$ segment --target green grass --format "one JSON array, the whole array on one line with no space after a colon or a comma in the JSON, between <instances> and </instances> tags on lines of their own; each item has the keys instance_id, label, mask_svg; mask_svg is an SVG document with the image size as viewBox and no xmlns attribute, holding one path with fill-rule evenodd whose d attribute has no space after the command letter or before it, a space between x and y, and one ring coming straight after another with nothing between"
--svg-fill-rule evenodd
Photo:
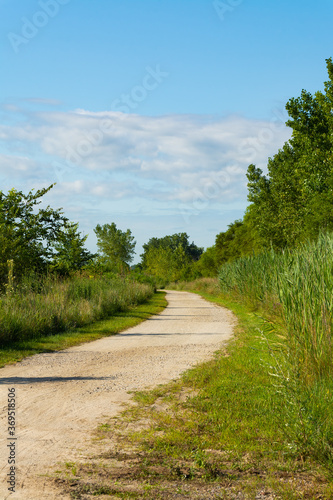
<instances>
[{"instance_id":1,"label":"green grass","mask_svg":"<svg viewBox=\"0 0 333 500\"><path fill-rule=\"evenodd\" d=\"M70 331L50 336L46 336L36 339L14 342L10 345L3 346L0 350L0 368L7 364L19 361L28 356L43 352L53 352L86 342L92 341L104 337L116 334L125 329L134 326L147 319L152 315L160 312L166 307L167 303L164 292L156 292L153 296L144 303L129 309L131 310L116 313L111 317L105 320L93 323L84 327L74 329Z\"/></svg>"},{"instance_id":2,"label":"green grass","mask_svg":"<svg viewBox=\"0 0 333 500\"><path fill-rule=\"evenodd\" d=\"M249 498L255 497L255 492L259 487L271 490L285 498L315 498L320 491L324 498L332 498L333 492L332 484L327 478L331 474L309 454L302 454L294 442L294 431L289 429L289 412L285 410L287 403L284 393L276 390L275 379L269 376L274 357L261 333L265 324L260 316L242 304L201 292L206 299L227 307L235 312L239 321L234 338L225 350L217 354L214 360L188 371L170 392L170 385L163 394L161 388L147 394L138 394L135 399L139 404L138 408L128 411L128 419L150 417L152 425L149 429L136 433L133 437L143 448L148 455L161 463L167 463L172 474L186 474L191 478L201 478L206 481L218 481L224 484L231 482L237 483L244 492L252 492ZM178 386L178 395L185 390L196 393L184 403L179 403L179 397L175 391ZM158 411L158 401L165 403L172 401L168 411ZM275 332L270 332L270 345L279 340ZM308 478L308 484L301 486L303 476ZM287 479L295 479L292 489Z\"/></svg>"},{"instance_id":3,"label":"green grass","mask_svg":"<svg viewBox=\"0 0 333 500\"><path fill-rule=\"evenodd\" d=\"M244 499L255 499L263 491L283 500L316 499L333 499L333 484L330 470L324 467L312 454L304 453L295 445L294 430L289 428L290 414L284 392L277 389L276 378L270 375L277 353L271 348L280 341L283 324L271 329L258 310L236 301L217 296L215 280L206 280L192 285L207 291L199 293L206 299L229 308L237 315L238 321L234 337L213 359L188 371L177 381L150 391L137 392L134 396L135 406L131 405L118 419L108 421L99 427L98 434L105 444L109 438L111 448L122 451L111 451L103 455L103 467L79 466L77 476L78 490L91 481L100 484L116 484L118 495L125 494L128 488L137 493L132 497L149 499L170 498L176 490L182 492L181 498L235 498L241 491ZM213 493L218 485L220 497L216 497ZM202 492L201 497L196 496L198 491ZM179 287L190 288L190 284Z\"/></svg>"},{"instance_id":4,"label":"green grass","mask_svg":"<svg viewBox=\"0 0 333 500\"><path fill-rule=\"evenodd\" d=\"M194 283L178 284L177 288L188 289L194 288L201 292L219 293L227 300L237 301L266 318L260 329L268 349L273 353L270 372L275 379L276 391L283 394L285 400L283 421L288 427L291 443L304 455L309 455L320 461L333 471L333 338L333 234L321 234L317 241L304 243L295 248L277 252L272 250L261 254L241 258L223 265L220 270L219 280L203 279ZM272 331L276 334L273 338Z\"/></svg>"},{"instance_id":5,"label":"green grass","mask_svg":"<svg viewBox=\"0 0 333 500\"><path fill-rule=\"evenodd\" d=\"M34 339L47 335L51 335L77 327L81 327L99 320L103 320L118 312L139 304L153 295L153 286L136 282L127 277L93 277L77 276L64 280L51 276L42 278L28 278L17 286L15 290L0 296L0 347L7 345L12 345L13 342Z\"/></svg>"},{"instance_id":6,"label":"green grass","mask_svg":"<svg viewBox=\"0 0 333 500\"><path fill-rule=\"evenodd\" d=\"M333 338L333 234L320 235L317 241L304 243L295 249L282 252L266 252L260 255L240 259L222 266L219 277L221 292L225 295L244 302L263 311L266 316L274 314L284 326L277 350L279 355L273 364L277 383L287 402L285 410L293 443L302 453L311 455L333 470Z\"/></svg>"},{"instance_id":7,"label":"green grass","mask_svg":"<svg viewBox=\"0 0 333 500\"><path fill-rule=\"evenodd\" d=\"M241 320L235 338L229 343L228 348L217 354L214 360L188 371L182 378L180 387L200 392L182 406L182 411L171 416L156 414L158 427L162 425L164 433L162 437L146 441L147 449L162 450L168 454L184 459L191 460L193 453L202 454L207 449L223 451L233 463L233 468L239 468L244 454L251 454L252 467L267 455L271 458L287 454L290 458L294 458L288 446L288 438L276 424L281 400L272 388L272 382L265 369L272 359L257 329L261 322L254 314L249 313L236 304L229 304ZM135 399L149 405L156 401L152 399L145 400L140 393ZM161 396L161 388L155 392L155 400ZM218 303L222 301L213 297L206 297ZM171 397L169 388L166 393ZM154 392L148 396L154 397Z\"/></svg>"}]
</instances>

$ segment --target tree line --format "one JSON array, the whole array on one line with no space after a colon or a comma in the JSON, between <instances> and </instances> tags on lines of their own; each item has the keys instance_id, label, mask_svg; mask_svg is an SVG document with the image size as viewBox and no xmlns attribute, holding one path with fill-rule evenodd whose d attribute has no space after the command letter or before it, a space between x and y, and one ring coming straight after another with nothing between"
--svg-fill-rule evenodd
<instances>
[{"instance_id":1,"label":"tree line","mask_svg":"<svg viewBox=\"0 0 333 500\"><path fill-rule=\"evenodd\" d=\"M226 231L217 234L215 244L205 250L190 242L187 233L179 233L158 238L152 238L144 245L140 264L135 267L134 275L140 280L144 276L162 282L192 279L201 276L216 276L221 265L242 256L260 252L268 248L281 249L297 245L307 240L317 238L320 232L333 230L333 63L331 58L326 60L328 79L324 84L324 92L318 91L313 95L303 89L299 98L291 98L286 105L289 117L286 123L292 130L292 136L273 157L268 159L267 175L254 165L250 164L247 171L249 204L243 218L230 223ZM63 276L85 269L101 273L105 272L124 273L129 271L136 243L130 229L123 231L117 228L115 223L99 225L94 229L97 239L98 253L94 254L85 249L86 236L81 235L77 223L70 222L64 215L61 209L54 209L49 206L38 210L41 199L53 186L25 194L12 188L7 194L0 191L0 288L8 282L8 274L14 270L15 279L19 281L26 273L35 272L42 274L53 272Z\"/></svg>"},{"instance_id":2,"label":"tree line","mask_svg":"<svg viewBox=\"0 0 333 500\"><path fill-rule=\"evenodd\" d=\"M299 98L292 98L285 104L289 117L286 123L292 130L292 136L273 157L268 159L267 176L253 164L249 165L247 172L249 204L242 220L235 221L229 225L227 231L217 234L214 246L207 249L201 258L202 270L205 275L216 275L217 270L223 263L247 255L260 252L269 248L279 249L295 247L306 241L316 239L321 232L333 231L333 66L332 57L326 60L328 79L324 84L324 92L318 91L313 95L303 89Z\"/></svg>"},{"instance_id":3,"label":"tree line","mask_svg":"<svg viewBox=\"0 0 333 500\"><path fill-rule=\"evenodd\" d=\"M7 281L8 269L14 269L15 280L19 281L29 273L36 272L43 274L51 270L60 274L67 274L72 270L80 269L94 257L84 246L86 238L79 233L77 223L70 222L64 215L61 209L54 209L49 206L37 210L36 208L41 202L41 198L54 186L52 185L47 188L29 192L28 194L12 189L6 194L0 190L0 286L3 288Z\"/></svg>"},{"instance_id":4,"label":"tree line","mask_svg":"<svg viewBox=\"0 0 333 500\"><path fill-rule=\"evenodd\" d=\"M85 248L87 236L83 236L79 230L78 223L70 222L61 209L54 209L49 206L37 209L41 199L54 185L36 191L32 190L27 194L12 188L7 194L0 190L0 289L4 289L8 282L8 275L13 276L9 281L21 282L23 278L31 274L43 275L53 273L59 276L68 276L78 271L85 269L101 272L111 271L116 272L121 272L128 267L134 253L135 242L129 229L125 232L118 229L115 224L97 225L94 230L97 237L97 243L100 253L93 253Z\"/></svg>"},{"instance_id":5,"label":"tree line","mask_svg":"<svg viewBox=\"0 0 333 500\"><path fill-rule=\"evenodd\" d=\"M51 273L61 277L67 277L79 271L86 271L93 274L124 274L130 272L130 265L134 256L136 243L130 229L123 231L117 227L115 223L98 225L94 229L97 239L98 253L93 253L85 248L86 236L82 235L76 223L69 221L61 209L54 209L49 206L45 208L38 208L42 198L54 185L47 188L29 192L28 194L12 189L6 194L0 190L0 290L4 291L9 284L20 283L24 277L31 275L41 276ZM189 242L186 232L160 238L152 238L144 246L141 262L132 274L140 281L150 280L167 282L180 279L186 279L191 275L193 262L198 260L204 250Z\"/></svg>"}]
</instances>

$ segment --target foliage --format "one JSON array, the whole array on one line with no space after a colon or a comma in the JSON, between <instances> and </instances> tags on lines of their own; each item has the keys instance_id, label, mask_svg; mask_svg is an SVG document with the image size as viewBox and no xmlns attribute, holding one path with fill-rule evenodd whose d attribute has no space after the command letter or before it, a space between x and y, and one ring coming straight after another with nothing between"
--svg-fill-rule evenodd
<instances>
[{"instance_id":1,"label":"foliage","mask_svg":"<svg viewBox=\"0 0 333 500\"><path fill-rule=\"evenodd\" d=\"M201 294L205 294L218 296L220 293L220 289L219 282L217 277L201 277L191 281L172 283L169 285L169 289L182 291L199 292Z\"/></svg>"},{"instance_id":2,"label":"foliage","mask_svg":"<svg viewBox=\"0 0 333 500\"><path fill-rule=\"evenodd\" d=\"M181 247L185 255L194 261L198 260L203 251L203 249L196 246L193 242L189 244L189 236L185 233L177 233L165 236L161 238L152 237L147 243L143 245L144 253L141 255L142 259L142 266L145 267L146 265L146 259L149 252L152 248L162 248L169 249L173 252L177 250L180 246Z\"/></svg>"},{"instance_id":3,"label":"foliage","mask_svg":"<svg viewBox=\"0 0 333 500\"><path fill-rule=\"evenodd\" d=\"M212 277L217 276L219 269L223 263L234 260L242 256L260 252L262 248L260 239L247 214L245 214L244 220L237 220L228 225L228 229L224 232L219 233L216 237L215 245L206 249L195 266L195 268L201 276L208 277Z\"/></svg>"},{"instance_id":4,"label":"foliage","mask_svg":"<svg viewBox=\"0 0 333 500\"><path fill-rule=\"evenodd\" d=\"M71 277L70 279L60 279L52 275L38 279L34 275L30 279L26 278L14 293L3 295L0 299L0 345L7 345L19 340L26 340L40 337L44 335L51 335L106 318L117 312L142 302L152 296L153 289L150 285L136 283L131 280L102 278Z\"/></svg>"},{"instance_id":5,"label":"foliage","mask_svg":"<svg viewBox=\"0 0 333 500\"><path fill-rule=\"evenodd\" d=\"M143 271L141 264L137 264L131 268L130 274L130 278L134 281L140 283L145 283L151 285L154 289L156 292L157 288L160 288L160 283L158 283L154 277L148 274L146 273L148 272Z\"/></svg>"},{"instance_id":6,"label":"foliage","mask_svg":"<svg viewBox=\"0 0 333 500\"><path fill-rule=\"evenodd\" d=\"M251 225L246 214L243 220L237 220L228 225L228 231L220 233L216 236L216 249L217 265L220 267L225 262L236 259L244 255L258 252L260 249L260 245L258 236L255 230Z\"/></svg>"},{"instance_id":7,"label":"foliage","mask_svg":"<svg viewBox=\"0 0 333 500\"><path fill-rule=\"evenodd\" d=\"M47 188L35 191L31 190L28 194L12 189L6 194L0 191L0 288L3 292L7 286L9 273L11 277L11 287L23 280L25 276L35 273L43 275L52 270L62 275L66 275L81 268L95 256L84 248L86 237L82 237L78 230L78 224L72 223L63 215L62 209L55 210L49 206L45 208L37 210L37 206L41 203L41 198L55 185L51 185Z\"/></svg>"},{"instance_id":8,"label":"foliage","mask_svg":"<svg viewBox=\"0 0 333 500\"><path fill-rule=\"evenodd\" d=\"M286 123L292 130L292 137L268 162L268 176L263 175L262 170L253 165L249 166L247 175L249 192L248 199L251 203L248 209L248 218L256 229L265 246L283 247L296 244L309 238L316 238L321 230L333 230L333 113L333 63L331 58L326 60L329 79L325 84L325 92L318 91L313 95L303 90L300 97L290 99L286 106L290 118Z\"/></svg>"},{"instance_id":9,"label":"foliage","mask_svg":"<svg viewBox=\"0 0 333 500\"><path fill-rule=\"evenodd\" d=\"M218 267L216 251L216 246L212 246L207 248L203 253L200 258L195 264L196 269L201 276L209 277L213 277L217 275L218 271Z\"/></svg>"},{"instance_id":10,"label":"foliage","mask_svg":"<svg viewBox=\"0 0 333 500\"><path fill-rule=\"evenodd\" d=\"M316 242L302 244L296 249L290 249L283 252L271 250L256 256L244 257L222 266L219 276L221 291L229 296L245 301L253 307L260 307L283 322L285 332L280 337L280 345L270 346L275 355L272 364L280 392L284 395L289 412L288 433L300 450L324 461L333 461L333 420L328 417L333 401L333 347L332 342L333 320L333 273L333 234L321 234ZM262 336L269 341L269 332L277 327L270 323L267 333L263 327Z\"/></svg>"},{"instance_id":11,"label":"foliage","mask_svg":"<svg viewBox=\"0 0 333 500\"><path fill-rule=\"evenodd\" d=\"M41 272L45 272L47 268L47 263L54 253L53 246L68 219L63 216L61 209L55 210L49 207L36 211L35 207L41 203L40 198L54 186L52 185L47 188L41 189L35 192L31 191L26 195L19 191L12 189L6 194L0 191L0 283L3 287L7 280L8 268L7 261L12 260L14 264L14 273L17 280L21 279L23 275L33 269L37 269Z\"/></svg>"},{"instance_id":12,"label":"foliage","mask_svg":"<svg viewBox=\"0 0 333 500\"><path fill-rule=\"evenodd\" d=\"M185 233L175 233L177 234L167 236L160 238L151 238L148 243L143 245L144 252L141 256L143 260L141 264L144 271L165 283L181 279L186 279L191 276L193 263L197 261L204 250L196 246L193 242L189 244L189 236Z\"/></svg>"},{"instance_id":13,"label":"foliage","mask_svg":"<svg viewBox=\"0 0 333 500\"><path fill-rule=\"evenodd\" d=\"M97 245L101 253L100 264L105 267L106 270L111 271L122 272L129 269L129 265L133 258L135 251L134 251L136 243L129 228L126 232L116 228L115 222L110 224L105 224L102 226L98 224L94 230L97 237Z\"/></svg>"},{"instance_id":14,"label":"foliage","mask_svg":"<svg viewBox=\"0 0 333 500\"><path fill-rule=\"evenodd\" d=\"M7 261L8 267L8 280L6 284L5 285L6 295L10 294L14 292L14 286L13 263L13 259L11 259Z\"/></svg>"},{"instance_id":15,"label":"foliage","mask_svg":"<svg viewBox=\"0 0 333 500\"><path fill-rule=\"evenodd\" d=\"M79 270L88 265L96 256L87 250L84 246L87 236L82 236L78 230L78 223L66 223L63 230L60 233L57 240L54 244L54 248L56 251L51 263L50 268L58 273L58 274L68 276L71 272Z\"/></svg>"}]
</instances>

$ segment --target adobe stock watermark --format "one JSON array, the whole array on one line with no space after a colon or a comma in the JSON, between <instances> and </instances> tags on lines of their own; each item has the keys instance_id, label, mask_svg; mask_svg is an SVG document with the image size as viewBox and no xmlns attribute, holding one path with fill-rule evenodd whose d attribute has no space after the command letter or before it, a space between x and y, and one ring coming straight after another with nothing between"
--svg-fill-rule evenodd
<instances>
[{"instance_id":1,"label":"adobe stock watermark","mask_svg":"<svg viewBox=\"0 0 333 500\"><path fill-rule=\"evenodd\" d=\"M67 5L72 0L40 0L38 4L41 10L37 10L29 20L26 16L21 18L22 24L20 33L9 32L7 36L15 53L18 53L21 46L29 43L32 39L36 37L40 30L46 26L52 18L55 18L59 13L61 6Z\"/></svg>"},{"instance_id":2,"label":"adobe stock watermark","mask_svg":"<svg viewBox=\"0 0 333 500\"><path fill-rule=\"evenodd\" d=\"M223 21L225 20L225 16L235 10L235 8L242 4L244 0L214 0L213 2L213 6L220 20Z\"/></svg>"},{"instance_id":3,"label":"adobe stock watermark","mask_svg":"<svg viewBox=\"0 0 333 500\"><path fill-rule=\"evenodd\" d=\"M232 180L227 172L217 172L209 177L200 189L196 188L192 198L189 202L180 204L179 207L180 213L185 223L188 224L191 222L191 218L198 215L202 211L207 209L210 203L214 200L218 199L223 196L223 193Z\"/></svg>"},{"instance_id":4,"label":"adobe stock watermark","mask_svg":"<svg viewBox=\"0 0 333 500\"><path fill-rule=\"evenodd\" d=\"M273 144L277 131L283 127L288 117L285 107L281 107L272 109L272 117L269 123L265 126L261 127L255 137L246 138L241 141L239 145L238 151L244 161L245 159L248 163L252 163L256 160L257 156L263 153L267 147Z\"/></svg>"},{"instance_id":5,"label":"adobe stock watermark","mask_svg":"<svg viewBox=\"0 0 333 500\"><path fill-rule=\"evenodd\" d=\"M116 108L116 111L120 111L126 113L137 108L140 103L144 101L147 97L149 93L156 89L169 75L169 73L162 71L159 64L155 68L155 69L149 66L145 67L146 73L140 85L134 86L128 94L122 93L120 98L114 100L111 104L112 108Z\"/></svg>"},{"instance_id":6,"label":"adobe stock watermark","mask_svg":"<svg viewBox=\"0 0 333 500\"><path fill-rule=\"evenodd\" d=\"M7 412L7 428L8 432L7 441L7 457L8 467L7 480L8 490L11 493L15 493L16 489L16 477L17 473L16 454L17 439L16 432L16 392L15 387L8 387Z\"/></svg>"},{"instance_id":7,"label":"adobe stock watermark","mask_svg":"<svg viewBox=\"0 0 333 500\"><path fill-rule=\"evenodd\" d=\"M67 146L65 158L65 162L61 163L56 161L52 163L59 182L63 180L64 174L74 170L73 164L77 165L85 158L89 157L93 153L94 149L101 145L105 137L111 130L115 128L114 120L110 118L104 118L99 120L97 126L91 129L85 133L75 146ZM136 109L148 97L150 93L157 89L169 75L169 73L161 70L160 64L156 64L155 68L146 65L145 74L140 83L136 85L127 93L123 93L111 103L111 108L118 112L122 112L124 114L119 116L119 120L124 119L126 113Z\"/></svg>"}]
</instances>

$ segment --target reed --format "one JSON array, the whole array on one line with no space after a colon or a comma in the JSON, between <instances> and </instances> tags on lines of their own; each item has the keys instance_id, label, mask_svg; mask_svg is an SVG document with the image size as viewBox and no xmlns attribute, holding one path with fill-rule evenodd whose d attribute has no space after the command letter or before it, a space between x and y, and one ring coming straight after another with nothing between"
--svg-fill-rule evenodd
<instances>
[{"instance_id":1,"label":"reed","mask_svg":"<svg viewBox=\"0 0 333 500\"><path fill-rule=\"evenodd\" d=\"M245 257L222 266L219 275L220 288L223 294L246 302L271 316L280 317L283 326L279 333L279 342L270 343L269 331L272 327L272 322L266 320L267 329L263 326L261 334L272 353L272 363L270 369L276 380L275 386L282 396L282 421L293 442L304 453L310 453L325 461L333 462L333 417L331 412L333 401L333 349L332 345L333 311L333 234L321 234L316 242L307 242L294 249L281 252L269 251L256 256Z\"/></svg>"}]
</instances>

